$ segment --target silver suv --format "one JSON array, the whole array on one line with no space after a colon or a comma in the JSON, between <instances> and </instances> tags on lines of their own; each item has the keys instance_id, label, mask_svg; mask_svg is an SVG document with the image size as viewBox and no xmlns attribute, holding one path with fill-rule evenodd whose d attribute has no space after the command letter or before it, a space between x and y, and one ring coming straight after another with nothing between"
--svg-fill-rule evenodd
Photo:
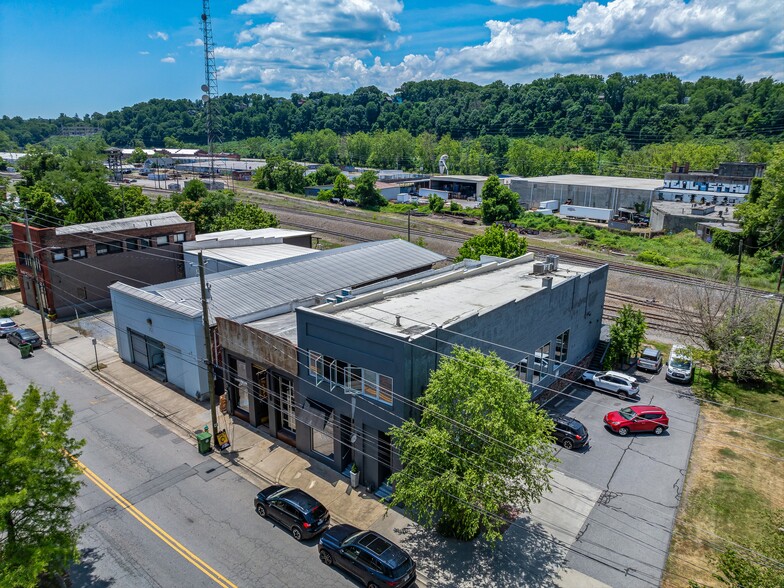
<instances>
[{"instance_id":1,"label":"silver suv","mask_svg":"<svg viewBox=\"0 0 784 588\"><path fill-rule=\"evenodd\" d=\"M636 379L622 372L610 371L594 372L588 371L581 374L581 380L585 383L593 386L599 389L628 397L635 397L639 396L639 385Z\"/></svg>"},{"instance_id":2,"label":"silver suv","mask_svg":"<svg viewBox=\"0 0 784 588\"><path fill-rule=\"evenodd\" d=\"M665 377L668 381L689 384L693 381L694 371L694 364L691 355L685 345L677 344L672 347L668 361Z\"/></svg>"}]
</instances>

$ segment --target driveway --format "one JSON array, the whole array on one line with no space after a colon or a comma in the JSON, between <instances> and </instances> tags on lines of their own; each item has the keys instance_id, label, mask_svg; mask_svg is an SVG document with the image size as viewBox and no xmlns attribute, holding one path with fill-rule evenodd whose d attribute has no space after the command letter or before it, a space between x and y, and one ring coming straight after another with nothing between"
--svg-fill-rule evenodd
<instances>
[{"instance_id":1,"label":"driveway","mask_svg":"<svg viewBox=\"0 0 784 588\"><path fill-rule=\"evenodd\" d=\"M559 449L558 457L561 461L557 469L566 477L599 492L599 497L581 528L566 557L565 566L612 586L658 586L666 563L670 539L680 499L700 407L688 388L668 383L663 372L657 374L635 373L641 388L639 404L656 404L666 410L670 419L670 428L663 435L641 434L623 438L604 428L603 417L607 412L629 405L634 402L580 386L574 386L567 396L557 396L546 405L546 409L577 418L589 429L590 447L575 451ZM594 493L575 492L574 500L586 502Z\"/></svg>"}]
</instances>

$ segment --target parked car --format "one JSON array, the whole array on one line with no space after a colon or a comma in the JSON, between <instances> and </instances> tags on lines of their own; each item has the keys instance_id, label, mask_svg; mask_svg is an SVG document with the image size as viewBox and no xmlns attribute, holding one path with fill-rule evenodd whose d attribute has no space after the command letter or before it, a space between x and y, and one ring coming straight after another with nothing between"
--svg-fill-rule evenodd
<instances>
[{"instance_id":1,"label":"parked car","mask_svg":"<svg viewBox=\"0 0 784 588\"><path fill-rule=\"evenodd\" d=\"M594 372L586 371L581 376L582 382L593 386L601 390L605 390L620 395L624 395L627 397L635 397L639 396L639 384L635 378L621 372L611 371Z\"/></svg>"},{"instance_id":2,"label":"parked car","mask_svg":"<svg viewBox=\"0 0 784 588\"><path fill-rule=\"evenodd\" d=\"M689 384L693 381L694 369L694 364L691 356L688 350L684 345L677 344L672 347L668 361L665 376L667 380L680 383Z\"/></svg>"},{"instance_id":3,"label":"parked car","mask_svg":"<svg viewBox=\"0 0 784 588\"><path fill-rule=\"evenodd\" d=\"M637 364L637 369L647 371L658 373L661 369L663 364L663 358L662 354L657 348L648 347L643 350L638 359Z\"/></svg>"},{"instance_id":4,"label":"parked car","mask_svg":"<svg viewBox=\"0 0 784 588\"><path fill-rule=\"evenodd\" d=\"M0 318L0 338L5 337L11 332L18 329L19 327L12 318Z\"/></svg>"},{"instance_id":5,"label":"parked car","mask_svg":"<svg viewBox=\"0 0 784 588\"><path fill-rule=\"evenodd\" d=\"M605 415L604 420L605 424L613 431L617 433L621 436L625 436L632 432L652 432L657 435L661 435L668 427L668 418L665 410L659 407L650 405L642 406L627 406L618 411L612 411Z\"/></svg>"},{"instance_id":6,"label":"parked car","mask_svg":"<svg viewBox=\"0 0 784 588\"><path fill-rule=\"evenodd\" d=\"M358 206L358 202L356 200L345 198L342 202L343 206L353 207Z\"/></svg>"},{"instance_id":7,"label":"parked car","mask_svg":"<svg viewBox=\"0 0 784 588\"><path fill-rule=\"evenodd\" d=\"M255 510L262 518L270 517L291 531L292 536L298 541L314 537L325 530L329 526L330 515L326 508L314 498L302 490L279 485L273 485L259 492L254 500Z\"/></svg>"},{"instance_id":8,"label":"parked car","mask_svg":"<svg viewBox=\"0 0 784 588\"><path fill-rule=\"evenodd\" d=\"M34 330L27 328L19 328L8 333L6 337L9 344L11 344L17 347L24 343L30 344L34 348L38 348L42 347L42 340Z\"/></svg>"},{"instance_id":9,"label":"parked car","mask_svg":"<svg viewBox=\"0 0 784 588\"><path fill-rule=\"evenodd\" d=\"M587 429L579 420L563 415L550 415L555 424L553 435L556 441L562 445L565 449L569 449L582 447L588 444L589 438Z\"/></svg>"},{"instance_id":10,"label":"parked car","mask_svg":"<svg viewBox=\"0 0 784 588\"><path fill-rule=\"evenodd\" d=\"M372 531L361 531L352 525L342 524L331 528L321 536L318 547L320 560L327 565L337 565L361 581L363 585L372 588L390 587L395 588L403 588L416 582L416 566L409 554L386 538Z\"/></svg>"}]
</instances>

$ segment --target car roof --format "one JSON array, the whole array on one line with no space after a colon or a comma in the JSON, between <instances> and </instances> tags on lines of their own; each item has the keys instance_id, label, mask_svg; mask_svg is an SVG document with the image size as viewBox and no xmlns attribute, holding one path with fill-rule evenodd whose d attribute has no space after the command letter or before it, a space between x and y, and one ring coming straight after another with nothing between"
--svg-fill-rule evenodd
<instances>
[{"instance_id":1,"label":"car roof","mask_svg":"<svg viewBox=\"0 0 784 588\"><path fill-rule=\"evenodd\" d=\"M664 409L658 406L652 405L633 405L629 407L637 413L649 411L659 411L663 413L667 413Z\"/></svg>"},{"instance_id":2,"label":"car roof","mask_svg":"<svg viewBox=\"0 0 784 588\"><path fill-rule=\"evenodd\" d=\"M662 354L661 353L658 349L648 347L643 350L641 355L650 355L656 357L657 357Z\"/></svg>"},{"instance_id":3,"label":"car roof","mask_svg":"<svg viewBox=\"0 0 784 588\"><path fill-rule=\"evenodd\" d=\"M22 335L32 335L37 336L37 334L33 329L27 328L22 328L17 330L17 334L18 333Z\"/></svg>"},{"instance_id":4,"label":"car roof","mask_svg":"<svg viewBox=\"0 0 784 588\"><path fill-rule=\"evenodd\" d=\"M559 423L569 425L575 427L579 426L583 426L581 422L575 418L564 415L556 414L551 415L552 420Z\"/></svg>"},{"instance_id":5,"label":"car roof","mask_svg":"<svg viewBox=\"0 0 784 588\"><path fill-rule=\"evenodd\" d=\"M320 502L302 490L295 488L290 488L276 495L279 497L284 498L305 511L310 511L320 506L322 506Z\"/></svg>"},{"instance_id":6,"label":"car roof","mask_svg":"<svg viewBox=\"0 0 784 588\"><path fill-rule=\"evenodd\" d=\"M607 371L602 373L605 373L603 374L619 377L630 380L636 379L622 372L614 371Z\"/></svg>"},{"instance_id":7,"label":"car roof","mask_svg":"<svg viewBox=\"0 0 784 588\"><path fill-rule=\"evenodd\" d=\"M0 318L0 324L16 324L14 320L10 318L9 318L4 317Z\"/></svg>"},{"instance_id":8,"label":"car roof","mask_svg":"<svg viewBox=\"0 0 784 588\"><path fill-rule=\"evenodd\" d=\"M391 568L396 568L410 557L405 551L384 537L372 531L368 531L356 542L374 554L382 561Z\"/></svg>"}]
</instances>

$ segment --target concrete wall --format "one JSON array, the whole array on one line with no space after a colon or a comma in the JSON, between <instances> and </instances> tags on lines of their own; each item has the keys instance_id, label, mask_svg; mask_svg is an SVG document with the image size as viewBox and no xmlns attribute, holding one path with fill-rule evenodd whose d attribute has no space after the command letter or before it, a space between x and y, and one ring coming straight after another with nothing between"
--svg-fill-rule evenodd
<instances>
[{"instance_id":1,"label":"concrete wall","mask_svg":"<svg viewBox=\"0 0 784 588\"><path fill-rule=\"evenodd\" d=\"M624 188L619 188L536 182L526 179L512 179L510 188L520 196L519 202L530 210L538 208L540 202L551 200L557 200L561 206L570 198L574 206L584 206L600 208L609 208L615 210L622 207L627 208L634 208L635 203L643 202L648 211L655 197L655 190Z\"/></svg>"},{"instance_id":2,"label":"concrete wall","mask_svg":"<svg viewBox=\"0 0 784 588\"><path fill-rule=\"evenodd\" d=\"M674 214L654 206L651 212L650 219L650 227L652 231L665 231L673 233L679 233L685 230L696 231L697 224L706 222L706 217L699 215L691 215L687 213L692 207L688 204L684 204L683 208L684 214Z\"/></svg>"},{"instance_id":3,"label":"concrete wall","mask_svg":"<svg viewBox=\"0 0 784 588\"><path fill-rule=\"evenodd\" d=\"M128 328L161 342L164 348L167 381L194 397L208 392L208 382L206 369L203 359L205 355L203 329L201 317L188 317L152 303L112 290L112 301L118 351L122 359L129 363L133 362Z\"/></svg>"}]
</instances>

